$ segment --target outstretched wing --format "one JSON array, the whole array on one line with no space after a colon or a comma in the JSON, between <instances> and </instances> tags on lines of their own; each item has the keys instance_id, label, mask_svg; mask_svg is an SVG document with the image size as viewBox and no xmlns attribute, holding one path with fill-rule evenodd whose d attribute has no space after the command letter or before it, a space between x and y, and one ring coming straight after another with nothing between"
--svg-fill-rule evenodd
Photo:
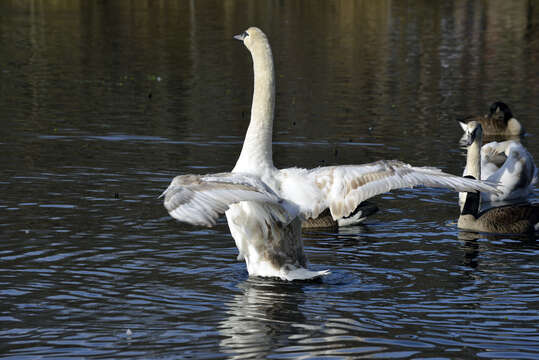
<instances>
[{"instance_id":1,"label":"outstretched wing","mask_svg":"<svg viewBox=\"0 0 539 360\"><path fill-rule=\"evenodd\" d=\"M475 191L498 192L494 184L482 182L445 173L436 168L428 167L414 167L408 164L394 160L389 161L383 160L368 164L324 167L306 171L301 176L306 183L314 183L319 192L316 197L311 197L311 202L293 199L298 193L288 192L282 196L288 200L299 202L303 216L315 218L325 209L329 207L332 217L336 220L348 216L362 201L394 189L419 186L447 188L460 192Z\"/></svg>"},{"instance_id":2,"label":"outstretched wing","mask_svg":"<svg viewBox=\"0 0 539 360\"><path fill-rule=\"evenodd\" d=\"M165 207L171 216L180 221L196 225L213 226L221 214L228 210L229 205L243 201L253 201L271 203L281 206L282 200L274 192L257 177L252 175L235 173L220 173L205 175L183 175L175 177L169 186L163 193Z\"/></svg>"}]
</instances>

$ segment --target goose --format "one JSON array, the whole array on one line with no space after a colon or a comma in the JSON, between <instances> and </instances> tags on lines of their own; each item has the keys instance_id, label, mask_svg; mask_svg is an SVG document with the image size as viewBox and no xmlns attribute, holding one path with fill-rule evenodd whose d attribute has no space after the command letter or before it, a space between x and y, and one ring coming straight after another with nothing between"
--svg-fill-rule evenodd
<instances>
[{"instance_id":1,"label":"goose","mask_svg":"<svg viewBox=\"0 0 539 360\"><path fill-rule=\"evenodd\" d=\"M473 115L457 120L464 132L465 130L466 132L467 124L472 121L477 121L482 125L483 131L483 135L519 136L525 133L524 128L518 120L513 115L509 107L504 103L500 101L497 101L491 104L488 115L482 116Z\"/></svg>"},{"instance_id":2,"label":"goose","mask_svg":"<svg viewBox=\"0 0 539 360\"><path fill-rule=\"evenodd\" d=\"M425 186L449 188L458 191L497 191L494 185L445 173L434 167L417 167L395 160L382 160L362 165L329 166L312 169L294 168L278 169L274 166L272 156L272 135L275 95L275 79L272 52L266 35L257 27L251 27L233 38L241 40L251 54L254 72L254 87L250 121L239 157L231 172L204 175L190 174L176 176L161 196L164 197L164 207L173 218L190 224L210 227L215 225L220 214L224 213L232 236L238 249L238 260L244 260L249 276L273 277L288 281L314 279L329 274L328 270L313 271L308 269L301 233L301 220L315 219L328 208L333 220L338 220L350 215L360 203L369 198L394 189L421 185Z\"/></svg>"},{"instance_id":3,"label":"goose","mask_svg":"<svg viewBox=\"0 0 539 360\"><path fill-rule=\"evenodd\" d=\"M480 212L481 195L476 192L466 192L464 195L464 204L459 217L457 226L462 229L481 232L496 233L532 233L539 229L539 204L532 204L528 202L519 203L490 208L484 211ZM482 125L477 121L470 121L468 125L467 133L469 136L466 165L464 176L469 178L476 179L482 178L482 170L484 167L480 158L481 147ZM507 173L500 178L502 182L502 189L505 187L503 182L511 176ZM517 167L519 166L523 167L523 163L517 162L511 166ZM509 179L518 184L519 180ZM506 163L510 161L508 156Z\"/></svg>"},{"instance_id":4,"label":"goose","mask_svg":"<svg viewBox=\"0 0 539 360\"><path fill-rule=\"evenodd\" d=\"M466 164L463 174L463 176L468 175L472 170L468 167L474 167L478 162L480 165L480 174L481 180L486 180L498 184L499 193L481 193L480 198L482 203L524 200L530 195L537 180L537 169L534 163L533 157L519 141L511 140L499 142L492 142L482 145L482 126L480 122L476 121L471 121L466 124L466 129L464 137L467 146L474 145L472 152L468 146L468 157L472 157ZM459 193L459 203L464 205L465 193ZM476 146L481 151L475 151Z\"/></svg>"},{"instance_id":5,"label":"goose","mask_svg":"<svg viewBox=\"0 0 539 360\"><path fill-rule=\"evenodd\" d=\"M337 220L333 219L329 208L323 211L318 217L309 219L302 221L302 229L314 229L327 228L338 229L336 228L361 224L370 216L379 211L379 208L373 203L368 201L364 201L356 207L356 209L348 216Z\"/></svg>"}]
</instances>

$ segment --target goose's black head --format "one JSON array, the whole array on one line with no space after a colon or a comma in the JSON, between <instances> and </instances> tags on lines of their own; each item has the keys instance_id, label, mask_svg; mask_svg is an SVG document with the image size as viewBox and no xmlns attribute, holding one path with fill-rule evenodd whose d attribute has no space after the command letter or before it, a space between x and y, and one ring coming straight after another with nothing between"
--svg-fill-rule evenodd
<instances>
[{"instance_id":1,"label":"goose's black head","mask_svg":"<svg viewBox=\"0 0 539 360\"><path fill-rule=\"evenodd\" d=\"M513 115L509 107L504 103L500 101L497 101L491 104L489 113L488 117L491 118L494 116L501 116L503 113L503 121L508 122L512 117L513 119Z\"/></svg>"}]
</instances>

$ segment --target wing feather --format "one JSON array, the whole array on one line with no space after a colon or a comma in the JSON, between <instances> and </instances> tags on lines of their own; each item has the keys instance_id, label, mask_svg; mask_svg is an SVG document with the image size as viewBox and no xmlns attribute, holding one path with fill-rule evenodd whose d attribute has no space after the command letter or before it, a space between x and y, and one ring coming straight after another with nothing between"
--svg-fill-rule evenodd
<instances>
[{"instance_id":1,"label":"wing feather","mask_svg":"<svg viewBox=\"0 0 539 360\"><path fill-rule=\"evenodd\" d=\"M536 181L537 170L532 156L521 143L513 140L499 142L493 142L483 145L481 149L481 177L487 180L500 183L503 191L501 195L486 194L482 194L482 201L499 201L526 198L533 190L532 186Z\"/></svg>"},{"instance_id":2,"label":"wing feather","mask_svg":"<svg viewBox=\"0 0 539 360\"><path fill-rule=\"evenodd\" d=\"M320 190L324 205L330 209L333 218L337 220L350 215L361 202L375 196L395 189L419 186L447 188L460 192L477 191L498 192L494 184L461 177L445 173L434 167L414 167L408 164L394 160L382 160L370 164L323 167L311 170L306 175L314 182ZM320 203L316 207L325 209Z\"/></svg>"},{"instance_id":3,"label":"wing feather","mask_svg":"<svg viewBox=\"0 0 539 360\"><path fill-rule=\"evenodd\" d=\"M163 192L164 200L164 205L170 215L180 221L196 225L213 226L220 215L226 211L231 204L243 201L252 201L270 203L278 206L282 206L282 200L266 185L258 178L249 174L227 173L205 175L183 175L175 177L167 189Z\"/></svg>"}]
</instances>

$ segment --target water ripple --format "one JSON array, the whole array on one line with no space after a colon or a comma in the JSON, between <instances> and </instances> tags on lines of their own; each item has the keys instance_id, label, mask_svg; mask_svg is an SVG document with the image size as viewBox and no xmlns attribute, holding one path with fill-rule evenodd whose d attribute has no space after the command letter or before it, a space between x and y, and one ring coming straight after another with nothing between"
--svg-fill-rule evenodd
<instances>
[{"instance_id":1,"label":"water ripple","mask_svg":"<svg viewBox=\"0 0 539 360\"><path fill-rule=\"evenodd\" d=\"M234 1L205 3L200 1L138 2L20 2L0 0L2 99L0 114L1 185L0 210L0 346L2 359L183 358L209 359L288 358L361 359L391 358L458 359L484 358L539 359L538 272L538 241L516 236L494 236L457 231L457 195L447 190L427 188L395 191L374 198L381 211L362 225L334 231L305 231L304 240L310 268L332 272L321 281L288 283L272 279L249 278L223 218L209 230L171 220L158 197L177 174L230 171L238 156L247 124L252 86L251 60L237 43L223 39L242 29L244 19L261 20L272 41L278 80L273 156L278 167L314 167L397 158L418 165L433 165L455 174L463 172L464 152L458 145L460 130L453 120L456 115L481 112L494 99L506 100L530 133L522 140L533 154L539 152L537 112L537 9L525 1L459 2L251 2L248 7Z\"/></svg>"}]
</instances>

